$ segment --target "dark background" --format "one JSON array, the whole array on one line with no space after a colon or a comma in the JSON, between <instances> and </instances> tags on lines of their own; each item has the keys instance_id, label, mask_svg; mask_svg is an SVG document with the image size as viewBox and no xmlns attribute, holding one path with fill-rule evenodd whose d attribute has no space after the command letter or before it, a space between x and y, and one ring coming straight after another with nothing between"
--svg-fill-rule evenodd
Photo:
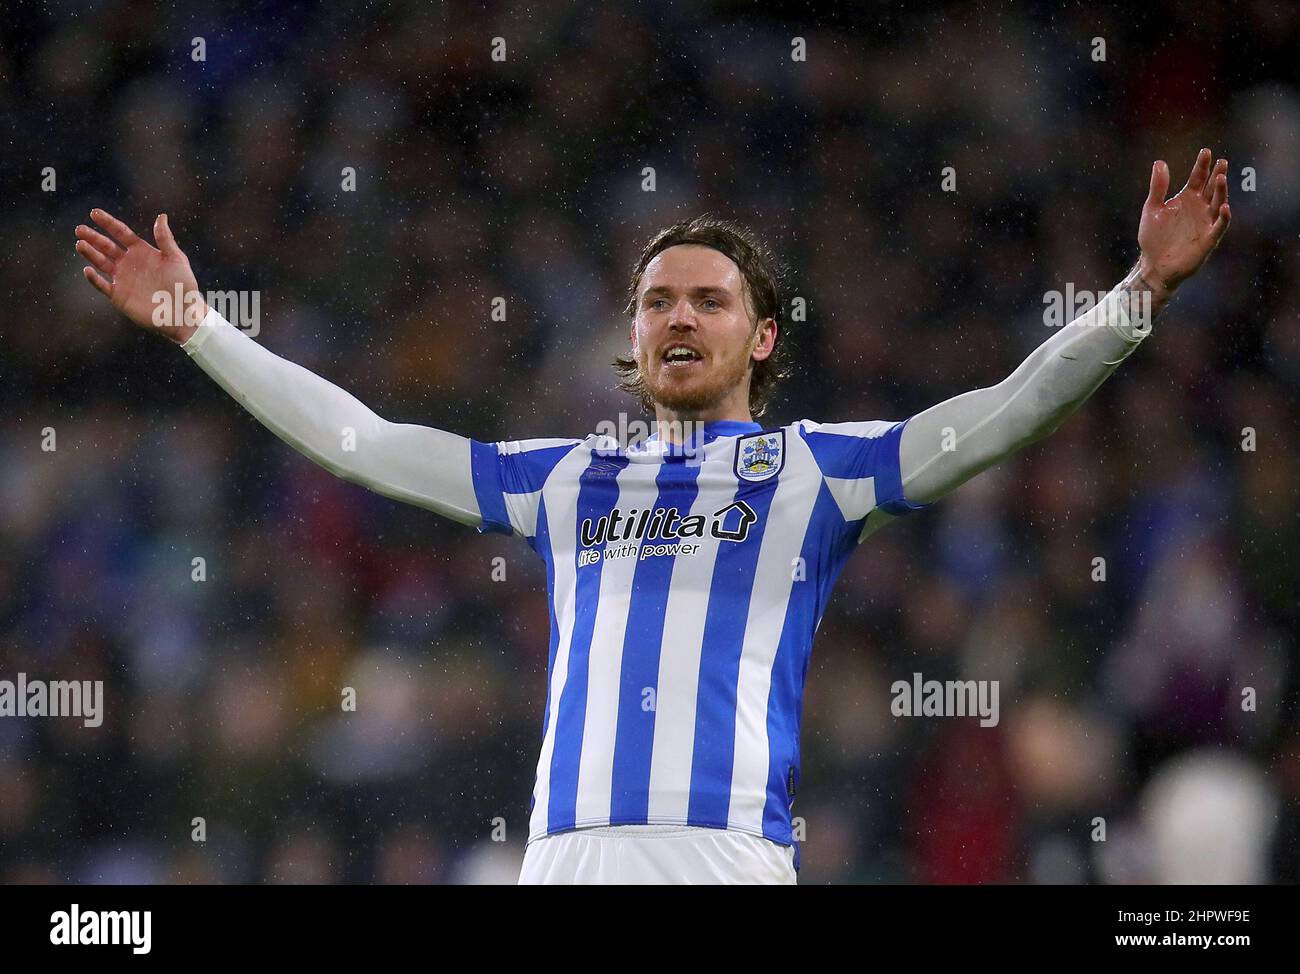
<instances>
[{"instance_id":1,"label":"dark background","mask_svg":"<svg viewBox=\"0 0 1300 974\"><path fill-rule=\"evenodd\" d=\"M541 565L519 540L478 534L332 478L268 434L169 343L130 327L83 281L72 228L100 205L144 233L164 210L204 289L260 291L260 342L344 386L389 419L434 425L483 440L582 435L636 405L616 392L610 361L626 345L625 280L643 239L675 218L706 211L754 226L791 267L789 297L805 297L809 320L787 326L799 368L764 421L902 419L946 397L1000 380L1041 340L1049 290L1109 290L1136 258L1136 226L1153 158L1168 159L1177 189L1202 144L1229 158L1233 226L1223 246L1156 325L1155 334L1059 433L866 543L846 569L813 649L803 735L803 882L1294 882L1300 876L1296 456L1300 362L1300 96L1294 83L1300 7L1283 2L1107 8L1049 3L894 5L830 14L817 5L508 3L227 5L106 2L7 6L0 31L4 259L0 268L0 678L104 679L108 717L97 731L76 720L0 719L0 882L512 882L518 870L544 699L547 613ZM891 717L889 685L912 675L1001 680L1002 723ZM357 687L359 711L340 713L340 687ZM209 581L191 582L191 558L205 557ZM340 191L342 167L356 167L357 192ZM190 841L193 817L207 819L207 843ZM507 299L507 323L488 318L495 296ZM793 37L806 38L807 62L791 61ZM940 191L943 167L955 168L957 192ZM642 192L642 167L655 167L657 191ZM41 451L43 428L56 429L57 451Z\"/></svg>"}]
</instances>

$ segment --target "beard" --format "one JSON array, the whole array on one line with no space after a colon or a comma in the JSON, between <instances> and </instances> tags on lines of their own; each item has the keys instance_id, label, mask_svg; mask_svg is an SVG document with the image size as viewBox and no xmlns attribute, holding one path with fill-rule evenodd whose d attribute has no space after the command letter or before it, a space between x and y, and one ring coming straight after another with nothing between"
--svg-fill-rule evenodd
<instances>
[{"instance_id":1,"label":"beard","mask_svg":"<svg viewBox=\"0 0 1300 974\"><path fill-rule=\"evenodd\" d=\"M647 363L641 364L641 377L647 396L652 403L667 410L687 415L705 412L714 408L745 379L751 362L747 356L723 361L714 361L707 370L701 370L703 374L681 377L674 377L662 363L656 362L653 369L647 369Z\"/></svg>"}]
</instances>

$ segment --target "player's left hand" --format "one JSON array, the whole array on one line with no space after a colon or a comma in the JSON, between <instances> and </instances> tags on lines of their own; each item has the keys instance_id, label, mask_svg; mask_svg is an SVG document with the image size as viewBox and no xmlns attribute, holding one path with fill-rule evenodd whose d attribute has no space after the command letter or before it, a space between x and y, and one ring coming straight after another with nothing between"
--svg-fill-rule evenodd
<instances>
[{"instance_id":1,"label":"player's left hand","mask_svg":"<svg viewBox=\"0 0 1300 974\"><path fill-rule=\"evenodd\" d=\"M1226 233L1231 220L1230 208L1227 202L1227 159L1220 159L1211 166L1212 152L1207 148L1201 150L1184 187L1172 198L1165 200L1170 181L1169 166L1162 160L1154 162L1148 196L1143 207L1138 234L1143 275L1150 284L1171 291L1196 272Z\"/></svg>"}]
</instances>

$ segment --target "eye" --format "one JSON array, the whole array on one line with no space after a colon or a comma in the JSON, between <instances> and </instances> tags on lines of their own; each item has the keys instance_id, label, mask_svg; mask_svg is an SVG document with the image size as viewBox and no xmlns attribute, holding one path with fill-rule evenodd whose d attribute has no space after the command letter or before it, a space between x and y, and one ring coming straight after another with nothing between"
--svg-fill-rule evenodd
<instances>
[{"instance_id":1,"label":"eye","mask_svg":"<svg viewBox=\"0 0 1300 974\"><path fill-rule=\"evenodd\" d=\"M649 307L653 310L664 310L668 302L663 298L659 298L652 301Z\"/></svg>"},{"instance_id":2,"label":"eye","mask_svg":"<svg viewBox=\"0 0 1300 974\"><path fill-rule=\"evenodd\" d=\"M707 298L700 304L707 310L715 310L721 307L719 303L715 298Z\"/></svg>"}]
</instances>

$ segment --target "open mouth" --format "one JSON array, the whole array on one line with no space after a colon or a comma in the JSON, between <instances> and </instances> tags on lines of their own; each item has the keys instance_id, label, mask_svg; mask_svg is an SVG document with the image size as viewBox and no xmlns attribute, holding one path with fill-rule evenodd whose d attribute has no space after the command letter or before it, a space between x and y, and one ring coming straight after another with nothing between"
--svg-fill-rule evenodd
<instances>
[{"instance_id":1,"label":"open mouth","mask_svg":"<svg viewBox=\"0 0 1300 974\"><path fill-rule=\"evenodd\" d=\"M703 362L703 356L692 347L684 345L675 345L669 347L662 356L663 361L669 368L684 369Z\"/></svg>"}]
</instances>

